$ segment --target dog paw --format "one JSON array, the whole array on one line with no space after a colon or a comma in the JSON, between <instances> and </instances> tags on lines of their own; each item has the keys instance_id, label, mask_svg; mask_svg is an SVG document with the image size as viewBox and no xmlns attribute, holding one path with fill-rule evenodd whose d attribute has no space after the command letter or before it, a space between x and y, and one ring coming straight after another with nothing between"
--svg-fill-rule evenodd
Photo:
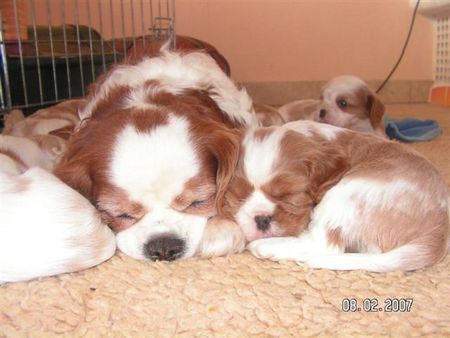
<instances>
[{"instance_id":1,"label":"dog paw","mask_svg":"<svg viewBox=\"0 0 450 338\"><path fill-rule=\"evenodd\" d=\"M275 261L284 260L295 260L294 250L298 250L297 245L298 238L288 237L281 237L279 238L269 238L256 240L250 243L247 248L252 254L258 258L263 259L270 259Z\"/></svg>"}]
</instances>

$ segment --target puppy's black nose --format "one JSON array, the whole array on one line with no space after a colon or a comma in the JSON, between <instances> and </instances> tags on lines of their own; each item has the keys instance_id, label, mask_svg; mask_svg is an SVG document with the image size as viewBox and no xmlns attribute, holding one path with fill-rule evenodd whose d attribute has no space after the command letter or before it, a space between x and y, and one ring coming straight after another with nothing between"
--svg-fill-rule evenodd
<instances>
[{"instance_id":1,"label":"puppy's black nose","mask_svg":"<svg viewBox=\"0 0 450 338\"><path fill-rule=\"evenodd\" d=\"M324 118L326 116L327 112L325 109L320 109L319 113L319 117L322 118Z\"/></svg>"},{"instance_id":2,"label":"puppy's black nose","mask_svg":"<svg viewBox=\"0 0 450 338\"><path fill-rule=\"evenodd\" d=\"M268 230L270 226L270 224L272 220L272 216L266 215L258 215L254 217L254 219L255 221L258 229L264 232Z\"/></svg>"},{"instance_id":3,"label":"puppy's black nose","mask_svg":"<svg viewBox=\"0 0 450 338\"><path fill-rule=\"evenodd\" d=\"M181 257L185 250L185 241L173 235L168 234L164 234L151 239L145 244L144 251L145 256L154 261L160 260L171 261L175 260Z\"/></svg>"}]
</instances>

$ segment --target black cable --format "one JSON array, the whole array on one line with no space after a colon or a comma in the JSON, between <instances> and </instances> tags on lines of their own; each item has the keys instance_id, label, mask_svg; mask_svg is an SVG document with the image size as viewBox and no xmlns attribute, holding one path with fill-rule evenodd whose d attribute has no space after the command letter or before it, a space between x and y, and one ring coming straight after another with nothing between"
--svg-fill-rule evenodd
<instances>
[{"instance_id":1,"label":"black cable","mask_svg":"<svg viewBox=\"0 0 450 338\"><path fill-rule=\"evenodd\" d=\"M417 0L413 13L410 25L408 34L406 40L399 58L395 65L387 77L379 87L376 91L377 94L381 90L389 80L397 68L401 61L403 57L410 39L416 16L419 5L421 0Z\"/></svg>"}]
</instances>

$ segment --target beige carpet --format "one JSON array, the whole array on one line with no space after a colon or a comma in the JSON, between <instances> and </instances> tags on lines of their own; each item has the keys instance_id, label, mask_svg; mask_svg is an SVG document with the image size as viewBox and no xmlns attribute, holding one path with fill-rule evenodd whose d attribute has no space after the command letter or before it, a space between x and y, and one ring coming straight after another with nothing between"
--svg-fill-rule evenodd
<instances>
[{"instance_id":1,"label":"beige carpet","mask_svg":"<svg viewBox=\"0 0 450 338\"><path fill-rule=\"evenodd\" d=\"M83 272L0 286L0 337L11 336L50 337L54 335L99 337L104 336L152 336L156 337L173 336L185 337L196 336L263 336L350 336L439 337L450 336L450 256L436 266L418 272L378 274L359 272L337 272L306 269L293 263L277 263L258 260L247 254L203 260L197 259L173 263L136 261L120 254L98 267ZM444 134L432 142L412 145L430 158L450 182L450 109L427 105L393 105L388 107L388 114L393 117L435 118L444 129ZM387 298L413 298L411 312L397 313L344 312L340 307L344 298L355 298L362 309L363 299L372 298L377 299L380 307L384 307Z\"/></svg>"}]
</instances>

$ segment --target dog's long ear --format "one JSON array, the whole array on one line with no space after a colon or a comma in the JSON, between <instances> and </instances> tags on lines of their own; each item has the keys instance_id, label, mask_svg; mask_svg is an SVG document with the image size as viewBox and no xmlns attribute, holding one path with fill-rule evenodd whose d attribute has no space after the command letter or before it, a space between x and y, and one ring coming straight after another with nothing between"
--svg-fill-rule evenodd
<instances>
[{"instance_id":1,"label":"dog's long ear","mask_svg":"<svg viewBox=\"0 0 450 338\"><path fill-rule=\"evenodd\" d=\"M310 169L309 173L310 185L310 194L314 203L319 203L326 192L340 181L349 168L350 164L348 157L340 148L332 144L319 145L317 148L316 154L310 158Z\"/></svg>"},{"instance_id":2,"label":"dog's long ear","mask_svg":"<svg viewBox=\"0 0 450 338\"><path fill-rule=\"evenodd\" d=\"M213 155L217 163L216 182L216 207L220 215L222 210L224 197L227 188L234 174L238 162L240 147L241 133L236 130L229 130L222 128L213 132L208 143L209 149Z\"/></svg>"},{"instance_id":3,"label":"dog's long ear","mask_svg":"<svg viewBox=\"0 0 450 338\"><path fill-rule=\"evenodd\" d=\"M89 170L91 156L87 142L87 133L89 133L88 127L84 127L75 134L68 143L66 152L55 169L54 174L64 182L90 200L91 200L92 182L90 177Z\"/></svg>"},{"instance_id":4,"label":"dog's long ear","mask_svg":"<svg viewBox=\"0 0 450 338\"><path fill-rule=\"evenodd\" d=\"M347 154L337 145L329 141L319 140L303 135L302 131L304 124L301 125L297 124L290 127L299 129L293 129L286 132L280 147L291 156L284 161L293 161L296 168L299 180L304 180L306 184L305 192L314 203L319 203L325 193L342 178L351 165Z\"/></svg>"},{"instance_id":5,"label":"dog's long ear","mask_svg":"<svg viewBox=\"0 0 450 338\"><path fill-rule=\"evenodd\" d=\"M383 118L385 110L385 106L384 105L376 94L372 93L370 93L367 98L366 108L369 116L370 122L373 127L377 127L378 126L383 122Z\"/></svg>"}]
</instances>

